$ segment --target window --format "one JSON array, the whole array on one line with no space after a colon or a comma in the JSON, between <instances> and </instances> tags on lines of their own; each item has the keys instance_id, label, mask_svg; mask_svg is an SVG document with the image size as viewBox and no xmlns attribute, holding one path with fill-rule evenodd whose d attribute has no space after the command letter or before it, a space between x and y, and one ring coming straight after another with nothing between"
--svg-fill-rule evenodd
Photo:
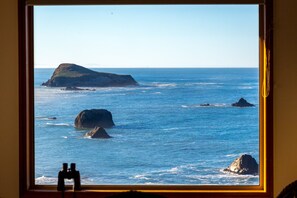
<instances>
[{"instance_id":1,"label":"window","mask_svg":"<svg viewBox=\"0 0 297 198\"><path fill-rule=\"evenodd\" d=\"M204 2L164 2L165 5L149 5L157 2L125 2L132 5L123 5L119 2L88 2L95 5L69 7L65 1L58 6L38 6L58 4L56 2L30 1L26 4L20 0L20 32L25 33L20 35L20 72L25 75L20 77L20 91L21 171L21 184L23 196L32 193L43 193L35 189L47 190L58 197L54 186L56 179L51 180L55 172L53 164L60 165L64 162L76 162L80 171L87 171L82 180L83 187L82 194L89 196L97 190L101 190L113 192L133 189L159 193L172 197L176 192L191 196L195 193L203 195L223 196L234 195L269 196L271 191L272 166L271 162L272 108L272 91L268 89L271 76L271 48L269 22L270 4L259 2L244 2L249 4L241 5L237 2L228 2L236 5L209 5L198 5ZM218 66L216 61L210 63L203 62L203 58L210 60L209 52L204 54L197 63L188 51L197 51L201 54L216 50L209 45L202 50L192 47L202 42L195 42L197 38L189 33L198 34L190 18L202 16L194 15L199 11L212 10L216 15L226 9L230 16L226 21L234 19L232 12L242 13L241 8L254 10L256 37L251 43L255 44L253 62L244 66L256 66L256 68L235 69L234 56L241 54L234 50L235 39L240 47L246 46L242 39L249 30L249 24L245 24L246 31L241 31L237 28L240 40L233 37L226 41L229 45L231 54L222 56L233 58L233 64L220 58L218 53L225 49L217 50L216 57L223 66L215 69L193 67L210 65L214 67ZM56 66L60 63L76 60L84 66L94 65L81 60L84 58L93 61L94 46L102 45L106 48L98 48L103 55L100 63L111 68L101 68L100 71L120 74L130 74L138 81L132 87L118 87L112 91L108 88L94 88L88 85L77 88L65 85L54 88L41 87L42 82L49 87L59 81L47 81L55 69L42 69L42 61L48 60L44 66ZM90 130L74 131L71 123L80 111L93 108L90 102L83 104L86 99L102 97L102 100L96 100L95 107L111 110L117 126L106 132L115 137L102 148L102 140L98 148L98 142L83 138L84 134ZM226 137L233 134L222 135L221 139L213 139L217 135L189 133L189 131L203 131L201 127L208 128L205 132L212 133L225 131L216 124L203 126L207 121L199 122L204 116L206 120L214 114L221 118L213 122L227 122L237 115L239 120L244 118L251 122L245 126L253 130L245 130L250 136L249 143ZM259 176L229 177L226 181L218 176L231 174L220 172L226 163L226 157L231 162L238 156L231 156L235 151L252 153L259 163ZM233 91L221 99L216 97L222 92L221 87L234 85L238 83L242 88L253 89L249 92L234 90L242 97L242 93L248 93L256 107L248 109L245 117L235 108L231 108ZM103 162L95 158L85 158L80 161L72 161L82 149L76 150L76 145L88 147L85 151L87 156L96 154L96 149L101 150L114 148L115 159L111 157L112 153L102 153ZM92 28L92 32L84 35L100 36L99 42L93 39L76 40L83 35L90 22L105 17L100 29ZM57 27L61 31L69 31L67 38L60 39L52 27ZM138 66L147 67L147 63L152 67L168 66L168 68L132 69L124 68ZM103 171L96 175L95 168L87 165L92 163L99 164ZM163 102L161 120L154 122L157 117L154 113L160 113L160 102ZM59 18L60 13L67 13L70 20L66 22ZM77 31L69 23L83 21ZM237 127L229 127L226 131L241 130L243 122ZM159 162L148 167L145 154L149 155L150 162ZM214 35L212 42L224 42L218 35ZM202 98L197 97L193 100L194 91L204 94ZM166 136L157 136L153 131L162 131ZM181 21L179 13L184 9L185 18ZM157 48L152 43L163 43L157 46L161 53L154 53ZM123 156L135 152L134 159ZM172 23L175 28L180 21L180 29L170 29ZM208 160L218 154L223 155L215 160ZM141 46L145 46L143 54L137 50ZM170 115L181 113L180 117L171 118ZM133 31L125 30L122 25L129 26ZM223 126L234 126L237 122L231 122ZM76 18L73 14L81 12L85 13ZM200 127L187 127L198 122ZM247 23L238 16L238 23ZM85 49L71 51L75 46ZM121 63L128 64L122 68L117 68ZM120 175L118 170L123 169L123 165L127 166ZM144 112L133 110L140 109L148 112L144 117ZM190 68L183 68L185 60ZM98 17L98 13L104 13L108 15ZM141 27L143 21L151 23ZM129 140L123 141L126 132ZM207 176L217 178L212 180L207 180ZM204 109L198 115L197 108ZM141 31L151 35L142 36ZM138 25L133 14L138 16ZM168 62L170 56L176 60ZM156 18L161 13L165 17ZM190 45L185 45L185 37ZM65 58L70 51L70 59ZM122 100L131 104L121 104ZM59 115L59 110L63 110L63 115ZM189 141L198 138L202 141ZM59 60L57 54L64 57ZM112 54L118 58L109 58ZM138 109L130 107L139 105ZM187 132L189 136L180 135ZM80 44L72 43L73 39ZM226 70L226 66L234 67ZM149 122L141 122L147 118ZM135 60L134 56L142 57ZM151 151L152 146L157 149ZM248 81L237 82L243 79ZM163 142L156 144L158 140ZM114 160L108 163L108 159ZM222 146L225 151L221 152ZM59 25L64 23L65 27Z\"/></svg>"}]
</instances>

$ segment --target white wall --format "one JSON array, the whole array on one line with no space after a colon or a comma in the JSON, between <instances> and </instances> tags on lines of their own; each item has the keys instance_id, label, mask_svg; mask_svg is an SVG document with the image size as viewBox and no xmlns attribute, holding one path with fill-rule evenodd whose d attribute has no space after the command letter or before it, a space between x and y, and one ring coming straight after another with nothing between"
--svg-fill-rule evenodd
<instances>
[{"instance_id":1,"label":"white wall","mask_svg":"<svg viewBox=\"0 0 297 198\"><path fill-rule=\"evenodd\" d=\"M284 186L297 179L297 94L297 62L295 62L297 55L297 1L293 0L275 0L274 7L274 64L275 70L274 91L275 95L274 114L274 184L275 196L279 193ZM0 124L1 128L0 135L0 198L18 198L18 165L18 68L18 57L17 0L0 0L0 66L1 70L0 75Z\"/></svg>"}]
</instances>

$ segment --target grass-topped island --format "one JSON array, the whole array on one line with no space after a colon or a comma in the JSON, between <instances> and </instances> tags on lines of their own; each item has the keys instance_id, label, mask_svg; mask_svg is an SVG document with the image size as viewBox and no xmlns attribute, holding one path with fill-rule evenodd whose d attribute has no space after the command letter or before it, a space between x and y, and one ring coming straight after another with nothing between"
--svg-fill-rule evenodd
<instances>
[{"instance_id":1,"label":"grass-topped island","mask_svg":"<svg viewBox=\"0 0 297 198\"><path fill-rule=\"evenodd\" d=\"M109 73L97 72L75 64L63 63L58 66L55 70L51 78L46 82L42 83L42 86L57 87L114 87L133 86L137 86L138 84L131 75L121 75Z\"/></svg>"}]
</instances>

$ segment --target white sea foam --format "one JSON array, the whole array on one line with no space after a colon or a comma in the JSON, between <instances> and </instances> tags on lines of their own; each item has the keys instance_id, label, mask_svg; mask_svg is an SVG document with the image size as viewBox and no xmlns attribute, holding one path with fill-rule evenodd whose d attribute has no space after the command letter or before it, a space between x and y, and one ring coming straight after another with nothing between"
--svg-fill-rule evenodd
<instances>
[{"instance_id":1,"label":"white sea foam","mask_svg":"<svg viewBox=\"0 0 297 198\"><path fill-rule=\"evenodd\" d=\"M58 181L58 178L54 177L43 176L35 178L35 183L38 185L56 185ZM81 178L81 183L84 184L94 184L93 179L89 178ZM71 180L67 180L66 178L65 183L65 184L69 185L73 184L73 181Z\"/></svg>"},{"instance_id":2,"label":"white sea foam","mask_svg":"<svg viewBox=\"0 0 297 198\"><path fill-rule=\"evenodd\" d=\"M54 117L39 116L36 116L35 119L38 120L54 120L57 119L53 116Z\"/></svg>"},{"instance_id":3,"label":"white sea foam","mask_svg":"<svg viewBox=\"0 0 297 198\"><path fill-rule=\"evenodd\" d=\"M213 103L215 104L210 104L209 108L210 107L224 107L231 106L225 103ZM201 108L201 105L199 105L200 106ZM203 107L204 106L202 106L202 107Z\"/></svg>"},{"instance_id":4,"label":"white sea foam","mask_svg":"<svg viewBox=\"0 0 297 198\"><path fill-rule=\"evenodd\" d=\"M184 85L189 86L197 85L200 86L215 85L223 85L223 83L209 82L195 82L193 83L187 83Z\"/></svg>"},{"instance_id":5,"label":"white sea foam","mask_svg":"<svg viewBox=\"0 0 297 198\"><path fill-rule=\"evenodd\" d=\"M173 174L177 174L180 170L179 167L174 167L170 169L169 168L168 172Z\"/></svg>"},{"instance_id":6,"label":"white sea foam","mask_svg":"<svg viewBox=\"0 0 297 198\"><path fill-rule=\"evenodd\" d=\"M140 175L136 175L132 178L137 179L146 180L150 180L149 179L146 175L142 174L138 174Z\"/></svg>"},{"instance_id":7,"label":"white sea foam","mask_svg":"<svg viewBox=\"0 0 297 198\"><path fill-rule=\"evenodd\" d=\"M47 184L57 184L58 179L53 177L52 177L40 176L42 177L35 178L35 182L38 186L38 184L44 184L42 185Z\"/></svg>"},{"instance_id":8,"label":"white sea foam","mask_svg":"<svg viewBox=\"0 0 297 198\"><path fill-rule=\"evenodd\" d=\"M152 86L159 87L174 87L178 84L174 83L163 83L156 82L152 83Z\"/></svg>"},{"instance_id":9,"label":"white sea foam","mask_svg":"<svg viewBox=\"0 0 297 198\"><path fill-rule=\"evenodd\" d=\"M217 174L197 175L186 175L186 178L191 179L193 179L199 181L204 184L208 184L210 185L214 184L235 185L241 185L246 183L251 184L258 184L257 178L259 177L256 175L240 175L228 172L221 171ZM249 180L254 179L255 179L253 183Z\"/></svg>"},{"instance_id":10,"label":"white sea foam","mask_svg":"<svg viewBox=\"0 0 297 198\"><path fill-rule=\"evenodd\" d=\"M157 184L164 183L163 178L165 179L168 177L183 177L190 173L192 174L198 170L197 167L197 165L191 164L185 164L187 165L182 165L173 167L171 168L160 170L156 170L148 172L138 174L133 177L133 179L142 180L147 184L148 182L151 183Z\"/></svg>"},{"instance_id":11,"label":"white sea foam","mask_svg":"<svg viewBox=\"0 0 297 198\"><path fill-rule=\"evenodd\" d=\"M165 131L179 130L179 128L178 127L174 127L172 128L168 128L162 129Z\"/></svg>"},{"instance_id":12,"label":"white sea foam","mask_svg":"<svg viewBox=\"0 0 297 198\"><path fill-rule=\"evenodd\" d=\"M52 126L63 127L67 127L71 126L71 124L65 123L46 123L47 126Z\"/></svg>"},{"instance_id":13,"label":"white sea foam","mask_svg":"<svg viewBox=\"0 0 297 198\"><path fill-rule=\"evenodd\" d=\"M155 185L159 183L155 182L146 182L143 184L150 185Z\"/></svg>"},{"instance_id":14,"label":"white sea foam","mask_svg":"<svg viewBox=\"0 0 297 198\"><path fill-rule=\"evenodd\" d=\"M219 177L224 178L257 178L260 176L256 175L250 175L248 174L242 175L230 172L231 171L226 171L223 169L218 170L222 173L223 173L225 174L220 174Z\"/></svg>"},{"instance_id":15,"label":"white sea foam","mask_svg":"<svg viewBox=\"0 0 297 198\"><path fill-rule=\"evenodd\" d=\"M237 153L233 154L228 154L224 156L229 157L233 157L231 158L235 157L238 157L244 154L245 153Z\"/></svg>"},{"instance_id":16,"label":"white sea foam","mask_svg":"<svg viewBox=\"0 0 297 198\"><path fill-rule=\"evenodd\" d=\"M239 184L237 185L248 184L258 184L258 175L240 175L224 171L224 169L209 168L205 168L205 164L198 163L196 164L187 164L174 167L167 169L151 171L138 174L129 179L135 179L146 184L160 184L166 182L166 178L174 178L178 177L183 178L189 181L190 183L201 184L217 185L218 184L229 185L234 185Z\"/></svg>"},{"instance_id":17,"label":"white sea foam","mask_svg":"<svg viewBox=\"0 0 297 198\"><path fill-rule=\"evenodd\" d=\"M222 107L227 107L231 106L231 105L224 103L215 103L211 104L205 103L201 103L201 104L185 105L181 105L182 108L207 108Z\"/></svg>"},{"instance_id":18,"label":"white sea foam","mask_svg":"<svg viewBox=\"0 0 297 198\"><path fill-rule=\"evenodd\" d=\"M254 89L256 87L250 86L240 86L239 89Z\"/></svg>"}]
</instances>

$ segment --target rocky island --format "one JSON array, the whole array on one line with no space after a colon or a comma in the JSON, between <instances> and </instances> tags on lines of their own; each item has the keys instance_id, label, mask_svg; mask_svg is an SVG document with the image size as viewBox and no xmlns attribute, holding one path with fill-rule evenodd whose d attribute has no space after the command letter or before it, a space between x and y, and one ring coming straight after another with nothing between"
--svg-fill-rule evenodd
<instances>
[{"instance_id":1,"label":"rocky island","mask_svg":"<svg viewBox=\"0 0 297 198\"><path fill-rule=\"evenodd\" d=\"M58 66L55 70L51 78L46 82L42 83L42 86L55 87L116 87L133 86L137 86L138 84L131 75L121 75L109 73L97 72L75 64L63 63Z\"/></svg>"},{"instance_id":2,"label":"rocky island","mask_svg":"<svg viewBox=\"0 0 297 198\"><path fill-rule=\"evenodd\" d=\"M94 129L90 131L85 134L85 137L95 138L102 139L107 139L112 137L108 134L107 133L103 127L95 127Z\"/></svg>"},{"instance_id":3,"label":"rocky island","mask_svg":"<svg viewBox=\"0 0 297 198\"><path fill-rule=\"evenodd\" d=\"M85 129L99 127L110 128L114 126L115 125L113 121L111 112L107 110L103 109L93 109L89 110L84 110L79 113L75 119L74 123L76 128L81 129Z\"/></svg>"},{"instance_id":4,"label":"rocky island","mask_svg":"<svg viewBox=\"0 0 297 198\"><path fill-rule=\"evenodd\" d=\"M240 98L238 102L232 104L232 106L237 107L251 107L255 106L255 105L248 102L243 98Z\"/></svg>"},{"instance_id":5,"label":"rocky island","mask_svg":"<svg viewBox=\"0 0 297 198\"><path fill-rule=\"evenodd\" d=\"M257 175L258 173L258 168L259 168L258 164L254 158L251 155L246 154L242 155L233 161L230 166L223 170L226 171L242 175L250 174L253 175Z\"/></svg>"}]
</instances>

